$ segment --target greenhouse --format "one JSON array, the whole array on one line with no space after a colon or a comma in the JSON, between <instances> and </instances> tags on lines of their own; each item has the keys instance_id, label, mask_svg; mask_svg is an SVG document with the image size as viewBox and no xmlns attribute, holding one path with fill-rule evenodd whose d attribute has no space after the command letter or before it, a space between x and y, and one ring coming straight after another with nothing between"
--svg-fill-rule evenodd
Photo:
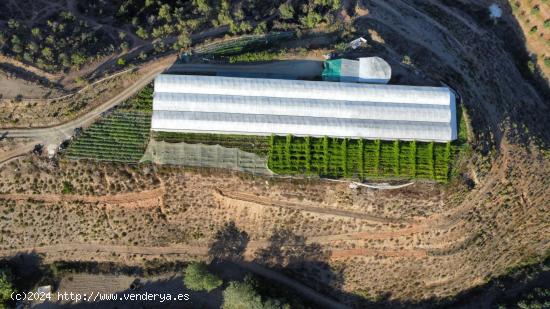
<instances>
[{"instance_id":1,"label":"greenhouse","mask_svg":"<svg viewBox=\"0 0 550 309\"><path fill-rule=\"evenodd\" d=\"M456 139L456 114L454 94L446 87L422 87L309 81L209 76L159 75L155 80L155 88L152 123L152 130L157 131L264 135L327 136L331 137L394 140L411 140L444 142Z\"/></svg>"}]
</instances>

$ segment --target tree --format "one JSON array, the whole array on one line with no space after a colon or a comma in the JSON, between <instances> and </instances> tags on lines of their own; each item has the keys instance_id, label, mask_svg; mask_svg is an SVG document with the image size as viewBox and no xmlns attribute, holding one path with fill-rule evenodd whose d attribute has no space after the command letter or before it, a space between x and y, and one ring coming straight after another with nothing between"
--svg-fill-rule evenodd
<instances>
[{"instance_id":1,"label":"tree","mask_svg":"<svg viewBox=\"0 0 550 309\"><path fill-rule=\"evenodd\" d=\"M41 38L41 32L39 28L33 28L31 31L33 37L37 38Z\"/></svg>"},{"instance_id":2,"label":"tree","mask_svg":"<svg viewBox=\"0 0 550 309\"><path fill-rule=\"evenodd\" d=\"M242 33L247 33L251 31L252 29L251 23L244 21L242 22L241 22L239 26L241 34Z\"/></svg>"},{"instance_id":3,"label":"tree","mask_svg":"<svg viewBox=\"0 0 550 309\"><path fill-rule=\"evenodd\" d=\"M179 34L177 40L174 45L174 49L177 50L186 49L190 46L192 42L190 37L188 33L187 32L183 32Z\"/></svg>"},{"instance_id":4,"label":"tree","mask_svg":"<svg viewBox=\"0 0 550 309\"><path fill-rule=\"evenodd\" d=\"M21 42L20 38L16 35L13 35L11 40L12 46L12 51L15 53L19 53L23 52L23 50L21 46Z\"/></svg>"},{"instance_id":5,"label":"tree","mask_svg":"<svg viewBox=\"0 0 550 309\"><path fill-rule=\"evenodd\" d=\"M34 42L30 42L27 47L27 51L28 50L33 54L34 54L39 50L39 46L38 44Z\"/></svg>"},{"instance_id":6,"label":"tree","mask_svg":"<svg viewBox=\"0 0 550 309\"><path fill-rule=\"evenodd\" d=\"M309 12L308 13L305 17L300 18L300 22L306 27L310 29L316 27L318 24L322 19L321 15L313 10Z\"/></svg>"},{"instance_id":7,"label":"tree","mask_svg":"<svg viewBox=\"0 0 550 309\"><path fill-rule=\"evenodd\" d=\"M294 16L294 9L291 4L284 3L279 6L279 11L281 18L285 20L292 19Z\"/></svg>"},{"instance_id":8,"label":"tree","mask_svg":"<svg viewBox=\"0 0 550 309\"><path fill-rule=\"evenodd\" d=\"M278 299L272 298L267 298L264 303L261 296L257 290L257 283L251 276L246 276L243 282L234 281L230 282L228 287L223 291L223 300L222 309L275 309L290 308L289 304L284 303Z\"/></svg>"},{"instance_id":9,"label":"tree","mask_svg":"<svg viewBox=\"0 0 550 309\"><path fill-rule=\"evenodd\" d=\"M206 16L207 15L209 14L211 9L209 5L207 0L193 0L193 5L196 7L198 12Z\"/></svg>"},{"instance_id":10,"label":"tree","mask_svg":"<svg viewBox=\"0 0 550 309\"><path fill-rule=\"evenodd\" d=\"M224 309L258 309L263 308L262 300L260 295L258 294L249 277L248 277L242 282L232 281L223 293L223 299L224 299L222 307Z\"/></svg>"},{"instance_id":11,"label":"tree","mask_svg":"<svg viewBox=\"0 0 550 309\"><path fill-rule=\"evenodd\" d=\"M171 22L172 19L171 14L170 12L171 8L169 4L163 4L159 9L159 17L167 21L167 22Z\"/></svg>"},{"instance_id":12,"label":"tree","mask_svg":"<svg viewBox=\"0 0 550 309\"><path fill-rule=\"evenodd\" d=\"M87 62L86 58L83 54L79 53L75 53L71 55L71 61L74 66L79 67L85 63Z\"/></svg>"},{"instance_id":13,"label":"tree","mask_svg":"<svg viewBox=\"0 0 550 309\"><path fill-rule=\"evenodd\" d=\"M205 263L201 262L193 262L186 268L184 276L184 282L185 286L194 291L205 291L210 292L223 284L223 280L217 276L209 272Z\"/></svg>"},{"instance_id":14,"label":"tree","mask_svg":"<svg viewBox=\"0 0 550 309\"><path fill-rule=\"evenodd\" d=\"M19 22L17 20L13 19L9 19L8 22L8 27L15 30L19 28L20 26Z\"/></svg>"},{"instance_id":15,"label":"tree","mask_svg":"<svg viewBox=\"0 0 550 309\"><path fill-rule=\"evenodd\" d=\"M257 25L255 28L253 33L257 35L265 34L267 31L267 24L264 22L262 22L258 24Z\"/></svg>"},{"instance_id":16,"label":"tree","mask_svg":"<svg viewBox=\"0 0 550 309\"><path fill-rule=\"evenodd\" d=\"M142 27L138 27L137 32L136 30L136 35L142 39L144 40L148 39L149 35L147 31Z\"/></svg>"},{"instance_id":17,"label":"tree","mask_svg":"<svg viewBox=\"0 0 550 309\"><path fill-rule=\"evenodd\" d=\"M10 274L7 270L1 269L0 270L0 308L8 308L6 307L5 307L10 300L11 302L11 295L14 291L14 287L12 285L10 281Z\"/></svg>"},{"instance_id":18,"label":"tree","mask_svg":"<svg viewBox=\"0 0 550 309\"><path fill-rule=\"evenodd\" d=\"M53 59L53 54L52 50L48 47L45 47L41 52L43 57L47 60L51 62Z\"/></svg>"}]
</instances>

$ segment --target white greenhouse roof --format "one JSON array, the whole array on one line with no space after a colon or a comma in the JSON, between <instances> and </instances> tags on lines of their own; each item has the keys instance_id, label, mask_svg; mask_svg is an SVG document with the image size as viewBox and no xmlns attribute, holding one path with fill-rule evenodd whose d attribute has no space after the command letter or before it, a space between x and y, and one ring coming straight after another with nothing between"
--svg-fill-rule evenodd
<instances>
[{"instance_id":1,"label":"white greenhouse roof","mask_svg":"<svg viewBox=\"0 0 550 309\"><path fill-rule=\"evenodd\" d=\"M353 83L244 78L209 76L159 75L155 80L155 90L153 108L152 131L199 132L268 135L272 134L306 136L324 136L392 140L447 141L456 139L456 116L454 95L448 88L361 84Z\"/></svg>"}]
</instances>

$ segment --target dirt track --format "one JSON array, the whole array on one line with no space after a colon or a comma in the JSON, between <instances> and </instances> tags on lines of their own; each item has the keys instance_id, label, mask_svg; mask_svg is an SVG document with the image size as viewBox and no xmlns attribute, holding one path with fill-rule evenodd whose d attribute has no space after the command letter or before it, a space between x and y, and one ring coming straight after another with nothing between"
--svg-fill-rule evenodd
<instances>
[{"instance_id":1,"label":"dirt track","mask_svg":"<svg viewBox=\"0 0 550 309\"><path fill-rule=\"evenodd\" d=\"M369 221L384 223L399 223L410 224L415 223L411 220L403 219L397 219L377 217L369 215L363 213L353 212L343 210L317 207L313 205L293 203L284 201L277 201L259 196L242 192L223 191L219 190L213 192L215 197L228 202L232 201L253 203L266 206L279 207L321 214L366 220Z\"/></svg>"},{"instance_id":2,"label":"dirt track","mask_svg":"<svg viewBox=\"0 0 550 309\"><path fill-rule=\"evenodd\" d=\"M4 152L0 152L0 165L18 157L22 156L31 151L32 151L37 143L35 142L30 142L32 143L27 143L17 147L18 148L8 151Z\"/></svg>"},{"instance_id":3,"label":"dirt track","mask_svg":"<svg viewBox=\"0 0 550 309\"><path fill-rule=\"evenodd\" d=\"M51 245L12 249L0 249L0 257L9 257L21 253L30 253L45 254L47 261L63 260L70 256L71 259L82 260L88 260L91 254L103 253L107 255L114 253L124 255L134 255L156 257L161 257L178 260L182 258L197 257L203 258L208 256L208 243L204 242L194 242L190 244L176 244L168 246L157 246L113 245L90 243L66 243ZM422 258L427 256L426 250L396 250L359 248L357 249L336 250L330 251L330 259L335 260L356 257L376 256L389 258L396 257ZM252 241L247 245L247 250L244 255L246 261L253 261L257 249L265 247L268 243L267 241Z\"/></svg>"},{"instance_id":4,"label":"dirt track","mask_svg":"<svg viewBox=\"0 0 550 309\"><path fill-rule=\"evenodd\" d=\"M153 199L160 199L164 193L164 188L160 188L146 191L119 194L115 195L101 196L77 195L68 194L64 195L54 194L0 194L0 199L20 201L33 200L48 203L71 202L99 203L120 204L128 204L140 202Z\"/></svg>"}]
</instances>

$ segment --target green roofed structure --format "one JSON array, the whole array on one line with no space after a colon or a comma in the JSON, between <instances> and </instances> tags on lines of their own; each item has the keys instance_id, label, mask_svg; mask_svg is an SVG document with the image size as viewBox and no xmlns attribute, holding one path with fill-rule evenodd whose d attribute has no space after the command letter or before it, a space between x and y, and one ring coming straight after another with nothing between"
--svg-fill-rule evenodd
<instances>
[{"instance_id":1,"label":"green roofed structure","mask_svg":"<svg viewBox=\"0 0 550 309\"><path fill-rule=\"evenodd\" d=\"M349 82L376 83L383 84L388 83L391 77L391 68L387 62L378 57L365 57L358 60L342 59L325 60L322 76L324 81Z\"/></svg>"}]
</instances>

